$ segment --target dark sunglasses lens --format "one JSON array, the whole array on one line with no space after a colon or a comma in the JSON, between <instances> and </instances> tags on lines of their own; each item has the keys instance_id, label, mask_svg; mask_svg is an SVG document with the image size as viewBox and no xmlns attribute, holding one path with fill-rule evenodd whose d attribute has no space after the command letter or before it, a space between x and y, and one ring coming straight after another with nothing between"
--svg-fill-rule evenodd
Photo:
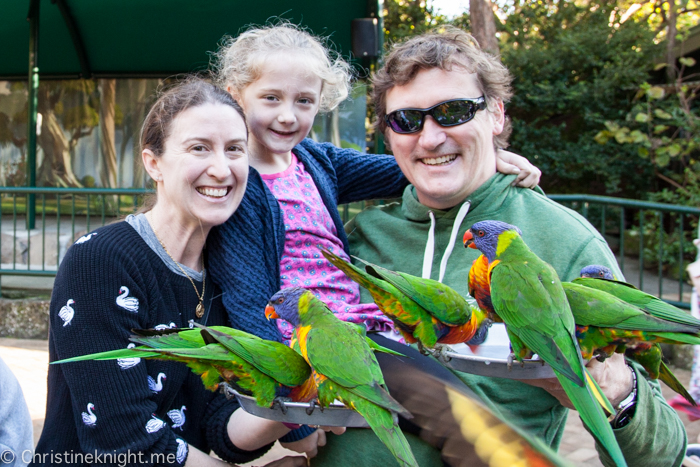
<instances>
[{"instance_id":1,"label":"dark sunglasses lens","mask_svg":"<svg viewBox=\"0 0 700 467\"><path fill-rule=\"evenodd\" d=\"M388 115L388 122L392 129L393 130L398 133L412 133L420 130L422 122L423 116L421 112L412 110L398 110Z\"/></svg>"},{"instance_id":2,"label":"dark sunglasses lens","mask_svg":"<svg viewBox=\"0 0 700 467\"><path fill-rule=\"evenodd\" d=\"M470 101L461 100L459 101L453 101L444 103L434 109L432 113L433 116L438 123L443 126L449 126L458 125L469 121L474 118L477 109L477 105Z\"/></svg>"}]
</instances>

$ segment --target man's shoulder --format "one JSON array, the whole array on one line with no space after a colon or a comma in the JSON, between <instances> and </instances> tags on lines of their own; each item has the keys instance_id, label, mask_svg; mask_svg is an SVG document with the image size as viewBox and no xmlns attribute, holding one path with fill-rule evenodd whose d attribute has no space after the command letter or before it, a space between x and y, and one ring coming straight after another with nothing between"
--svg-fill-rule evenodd
<instances>
[{"instance_id":1,"label":"man's shoulder","mask_svg":"<svg viewBox=\"0 0 700 467\"><path fill-rule=\"evenodd\" d=\"M587 232L598 237L598 232L584 216L574 210L559 203L546 196L544 193L529 189L518 189L515 196L511 196L511 202L507 209L512 213L515 212L530 220L528 223L540 223L548 229L571 231L573 229L579 232Z\"/></svg>"},{"instance_id":2,"label":"man's shoulder","mask_svg":"<svg viewBox=\"0 0 700 467\"><path fill-rule=\"evenodd\" d=\"M373 225L379 222L389 222L405 220L406 219L402 212L402 202L399 200L391 202L369 206L358 213L349 223L355 226Z\"/></svg>"}]
</instances>

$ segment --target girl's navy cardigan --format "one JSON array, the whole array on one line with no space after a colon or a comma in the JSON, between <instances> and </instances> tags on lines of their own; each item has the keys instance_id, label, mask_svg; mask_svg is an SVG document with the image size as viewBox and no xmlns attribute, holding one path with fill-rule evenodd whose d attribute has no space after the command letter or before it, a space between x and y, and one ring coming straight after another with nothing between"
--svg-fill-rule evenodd
<instances>
[{"instance_id":1,"label":"girl's navy cardigan","mask_svg":"<svg viewBox=\"0 0 700 467\"><path fill-rule=\"evenodd\" d=\"M264 315L264 309L270 297L280 289L280 263L285 241L285 232L281 208L257 171L250 167L246 192L239 208L227 222L211 231L208 242L211 277L223 290L223 302L233 326L266 339L281 341L281 336L274 322L267 321ZM339 237L348 255L349 248L338 205L357 201L400 197L408 181L404 176L392 156L361 153L355 150L338 148L328 143L318 143L307 138L294 148L294 153L312 177L324 203L334 222Z\"/></svg>"}]
</instances>

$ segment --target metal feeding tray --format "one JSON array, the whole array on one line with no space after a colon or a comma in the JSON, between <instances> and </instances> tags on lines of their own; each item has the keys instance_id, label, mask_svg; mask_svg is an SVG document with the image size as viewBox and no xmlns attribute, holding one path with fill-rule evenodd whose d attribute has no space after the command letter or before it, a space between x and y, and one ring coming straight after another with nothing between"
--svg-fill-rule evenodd
<instances>
[{"instance_id":1,"label":"metal feeding tray","mask_svg":"<svg viewBox=\"0 0 700 467\"><path fill-rule=\"evenodd\" d=\"M281 422L310 425L349 427L368 427L366 420L357 412L347 408L339 403L334 403L327 407L322 407L308 403L286 402L284 412L276 402L271 408L259 406L253 397L247 396L233 391L242 408L247 412L258 417Z\"/></svg>"},{"instance_id":2,"label":"metal feeding tray","mask_svg":"<svg viewBox=\"0 0 700 467\"><path fill-rule=\"evenodd\" d=\"M550 378L556 378L551 367L538 358L524 360L523 366L516 359L509 370L507 360L510 353L509 341L503 323L494 323L490 329L488 338L484 343L476 348L474 352L465 344L452 345L440 352L438 359L447 366L457 371L484 376L522 380Z\"/></svg>"}]
</instances>

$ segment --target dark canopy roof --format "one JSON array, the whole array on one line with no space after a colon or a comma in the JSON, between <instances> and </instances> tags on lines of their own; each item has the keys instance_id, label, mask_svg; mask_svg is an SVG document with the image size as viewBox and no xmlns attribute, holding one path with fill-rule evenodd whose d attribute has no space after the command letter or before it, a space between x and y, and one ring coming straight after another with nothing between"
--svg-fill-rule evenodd
<instances>
[{"instance_id":1,"label":"dark canopy roof","mask_svg":"<svg viewBox=\"0 0 700 467\"><path fill-rule=\"evenodd\" d=\"M27 78L30 28L27 18L31 3L38 2L40 6L39 45L39 70L42 77L113 76L166 76L177 73L205 69L209 62L208 51L214 51L223 35L236 35L248 24L263 24L277 16L311 28L315 33L330 37L336 48L347 57L351 48L351 20L368 16L368 0L165 0L0 0L0 78Z\"/></svg>"}]
</instances>

